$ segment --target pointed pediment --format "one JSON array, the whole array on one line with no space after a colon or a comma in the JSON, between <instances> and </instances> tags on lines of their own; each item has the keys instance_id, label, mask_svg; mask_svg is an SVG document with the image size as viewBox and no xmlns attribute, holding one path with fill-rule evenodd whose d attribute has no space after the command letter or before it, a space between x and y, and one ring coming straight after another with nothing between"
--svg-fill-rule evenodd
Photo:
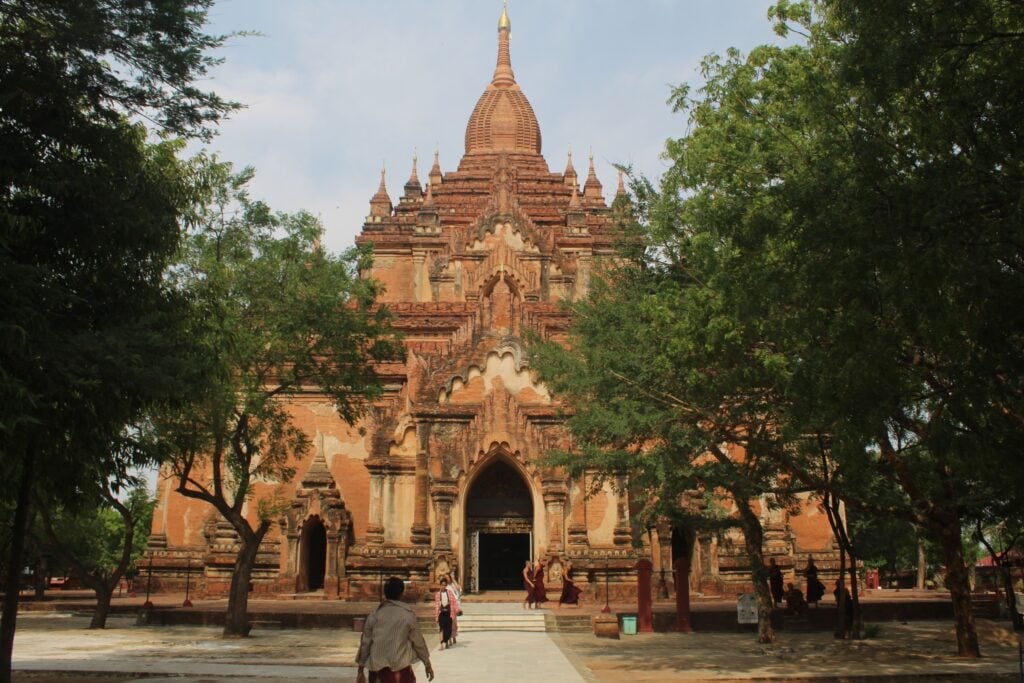
<instances>
[{"instance_id":1,"label":"pointed pediment","mask_svg":"<svg viewBox=\"0 0 1024 683\"><path fill-rule=\"evenodd\" d=\"M333 489L337 488L336 483L329 469L322 449L318 449L309 469L301 481L302 488L309 489Z\"/></svg>"}]
</instances>

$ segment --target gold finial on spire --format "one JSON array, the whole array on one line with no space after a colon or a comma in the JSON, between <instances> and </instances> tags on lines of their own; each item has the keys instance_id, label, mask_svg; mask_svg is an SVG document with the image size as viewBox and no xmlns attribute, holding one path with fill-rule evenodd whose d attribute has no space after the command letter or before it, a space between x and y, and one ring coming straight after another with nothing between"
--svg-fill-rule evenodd
<instances>
[{"instance_id":1,"label":"gold finial on spire","mask_svg":"<svg viewBox=\"0 0 1024 683\"><path fill-rule=\"evenodd\" d=\"M499 41L497 65L492 80L492 84L500 88L506 88L516 84L511 64L509 44L510 40L511 24L508 18L507 11L503 8L502 16L499 21L498 32Z\"/></svg>"},{"instance_id":2,"label":"gold finial on spire","mask_svg":"<svg viewBox=\"0 0 1024 683\"><path fill-rule=\"evenodd\" d=\"M498 25L498 30L504 30L511 31L511 23L508 16L507 11L507 0L503 0L503 9Z\"/></svg>"}]
</instances>

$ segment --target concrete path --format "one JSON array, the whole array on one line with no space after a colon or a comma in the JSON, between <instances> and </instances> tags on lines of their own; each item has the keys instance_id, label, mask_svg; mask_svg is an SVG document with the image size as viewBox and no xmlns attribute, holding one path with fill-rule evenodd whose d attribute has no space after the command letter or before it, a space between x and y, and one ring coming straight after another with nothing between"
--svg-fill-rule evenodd
<instances>
[{"instance_id":1,"label":"concrete path","mask_svg":"<svg viewBox=\"0 0 1024 683\"><path fill-rule=\"evenodd\" d=\"M774 645L758 645L753 633L665 633L625 636L620 640L598 639L589 634L554 634L531 632L464 632L453 649L438 650L436 630L425 632L438 683L469 681L540 683L645 683L713 681L734 683L754 681L834 683L841 681L944 681L1018 681L1018 635L1004 622L977 620L984 659L967 661L956 657L954 633L949 621L874 624L875 637L860 641L836 641L830 633L780 633ZM255 629L250 638L232 641L221 638L219 628L195 626L140 627L124 616L112 619L106 631L87 631L88 617L21 614L13 652L16 683L107 683L133 681L149 683L275 683L319 681L337 683L353 683L359 634L347 629ZM466 613L516 613L516 604L503 607L466 604ZM420 666L417 680L426 681Z\"/></svg>"},{"instance_id":2,"label":"concrete path","mask_svg":"<svg viewBox=\"0 0 1024 683\"><path fill-rule=\"evenodd\" d=\"M218 627L136 627L132 619L112 618L106 631L88 631L85 617L22 615L19 619L14 652L14 670L21 672L61 672L78 676L110 674L147 674L146 683L154 683L153 675L166 675L176 681L231 682L250 680L266 683L293 681L354 681L356 671L353 665L360 635L347 630L323 629L255 629L249 639L224 640ZM455 647L440 651L436 633L426 633L437 683L550 681L581 683L585 680L548 634L520 632L482 632L461 634ZM476 613L515 614L522 609L516 605L485 605L478 603L466 607ZM422 665L416 666L418 681L426 681Z\"/></svg>"},{"instance_id":3,"label":"concrete path","mask_svg":"<svg viewBox=\"0 0 1024 683\"><path fill-rule=\"evenodd\" d=\"M455 647L444 650L436 649L430 654L438 683L478 683L483 680L494 683L513 683L551 681L562 683L582 683L586 680L546 632L484 631L459 634ZM501 615L519 616L525 613L520 605L513 603L473 603L464 604L464 614Z\"/></svg>"}]
</instances>

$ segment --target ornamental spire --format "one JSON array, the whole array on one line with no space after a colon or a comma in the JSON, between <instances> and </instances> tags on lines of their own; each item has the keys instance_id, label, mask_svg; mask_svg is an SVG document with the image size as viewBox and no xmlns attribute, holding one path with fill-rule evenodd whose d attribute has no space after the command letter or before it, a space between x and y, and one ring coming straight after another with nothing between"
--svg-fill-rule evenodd
<instances>
[{"instance_id":1,"label":"ornamental spire","mask_svg":"<svg viewBox=\"0 0 1024 683\"><path fill-rule=\"evenodd\" d=\"M589 171L588 176L584 184L584 197L588 199L599 200L603 201L602 190L602 186L596 175L593 154L591 151L589 161Z\"/></svg>"},{"instance_id":2,"label":"ornamental spire","mask_svg":"<svg viewBox=\"0 0 1024 683\"><path fill-rule=\"evenodd\" d=\"M568 150L568 159L566 168L563 177L566 185L576 186L578 177L573 164L572 148L570 146Z\"/></svg>"},{"instance_id":3,"label":"ornamental spire","mask_svg":"<svg viewBox=\"0 0 1024 683\"><path fill-rule=\"evenodd\" d=\"M414 149L411 174L404 187L406 198L412 198L419 199L422 195L422 188L418 178L417 165L418 155Z\"/></svg>"},{"instance_id":4,"label":"ornamental spire","mask_svg":"<svg viewBox=\"0 0 1024 683\"><path fill-rule=\"evenodd\" d=\"M497 64L492 81L493 86L506 88L516 84L511 64L509 43L511 28L511 23L508 17L506 3L503 7L502 14L498 24L499 46Z\"/></svg>"},{"instance_id":5,"label":"ornamental spire","mask_svg":"<svg viewBox=\"0 0 1024 683\"><path fill-rule=\"evenodd\" d=\"M429 178L429 184L441 185L442 175L439 162L439 148L435 147L433 167L430 170L428 178Z\"/></svg>"},{"instance_id":6,"label":"ornamental spire","mask_svg":"<svg viewBox=\"0 0 1024 683\"><path fill-rule=\"evenodd\" d=\"M393 208L392 203L386 189L385 176L385 168L383 163L380 174L380 183L377 192L370 198L370 218L380 218L390 216Z\"/></svg>"}]
</instances>

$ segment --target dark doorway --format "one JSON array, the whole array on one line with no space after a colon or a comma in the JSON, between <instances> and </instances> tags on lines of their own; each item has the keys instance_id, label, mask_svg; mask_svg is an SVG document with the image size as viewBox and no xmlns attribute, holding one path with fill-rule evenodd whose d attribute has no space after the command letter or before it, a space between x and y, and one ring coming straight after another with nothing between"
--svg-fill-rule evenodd
<instances>
[{"instance_id":1,"label":"dark doorway","mask_svg":"<svg viewBox=\"0 0 1024 683\"><path fill-rule=\"evenodd\" d=\"M532 558L531 548L533 524L533 501L528 483L513 464L498 458L489 465L472 484L466 499L466 572L463 585L469 590L518 590L522 588L521 572L525 561Z\"/></svg>"},{"instance_id":2,"label":"dark doorway","mask_svg":"<svg viewBox=\"0 0 1024 683\"><path fill-rule=\"evenodd\" d=\"M671 537L672 558L673 566L677 559L683 559L688 564L691 558L693 550L693 535L688 531L677 527L673 527Z\"/></svg>"},{"instance_id":3,"label":"dark doorway","mask_svg":"<svg viewBox=\"0 0 1024 683\"><path fill-rule=\"evenodd\" d=\"M300 557L300 575L304 578L305 590L310 592L323 589L325 579L327 543L326 532L323 522L317 517L311 517L304 523L302 531Z\"/></svg>"},{"instance_id":4,"label":"dark doorway","mask_svg":"<svg viewBox=\"0 0 1024 683\"><path fill-rule=\"evenodd\" d=\"M522 588L523 582L521 574L524 563L530 556L530 533L481 533L479 539L480 590L515 590Z\"/></svg>"}]
</instances>

